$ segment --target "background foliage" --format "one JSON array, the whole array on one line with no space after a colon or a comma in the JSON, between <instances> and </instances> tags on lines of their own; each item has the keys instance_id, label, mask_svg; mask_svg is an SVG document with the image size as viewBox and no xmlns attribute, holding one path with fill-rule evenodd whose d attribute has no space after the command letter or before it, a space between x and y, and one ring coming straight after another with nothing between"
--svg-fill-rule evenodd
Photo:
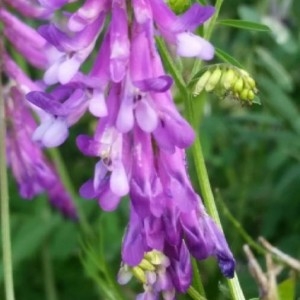
<instances>
[{"instance_id":1,"label":"background foliage","mask_svg":"<svg viewBox=\"0 0 300 300\"><path fill-rule=\"evenodd\" d=\"M203 116L199 114L200 132L212 186L217 196L222 220L227 238L238 262L237 271L247 299L257 297L258 293L256 285L249 273L242 246L245 242L237 230L222 212L223 202L254 240L263 235L273 244L296 258L300 256L300 220L298 216L300 211L300 116L299 109L300 79L299 75L300 63L300 7L297 1L270 0L260 1L248 1L226 0L222 7L220 19L234 18L266 23L271 29L271 33L248 31L219 25L215 29L212 39L213 44L235 57L256 80L262 105L242 106L237 101L222 99L209 95L198 105L205 103ZM82 231L77 224L64 219L50 209L45 198L41 197L32 201L24 201L19 198L15 183L10 179L11 211L12 223L14 270L17 299L28 300L42 299L53 300L110 299L106 292L113 283L119 267L122 235L127 222L127 201L123 200L118 210L112 213L102 213L96 201L87 201L77 197L76 202L84 212L94 232L82 235ZM86 118L71 131L71 137L59 150L66 164L75 190L91 175L95 161L81 155L75 146L75 138L77 134L91 132L94 125L90 119ZM226 299L226 290L214 260L199 264L206 288L208 299ZM122 299L133 299L133 291L142 288L133 282L130 287L121 287ZM287 278L289 273L285 271L279 278L279 282ZM1 288L0 294L3 295L2 272L0 276ZM263 256L256 255L263 264ZM188 75L189 68L184 68ZM190 299L186 296L181 299ZM109 272L105 269L109 266Z\"/></svg>"}]
</instances>

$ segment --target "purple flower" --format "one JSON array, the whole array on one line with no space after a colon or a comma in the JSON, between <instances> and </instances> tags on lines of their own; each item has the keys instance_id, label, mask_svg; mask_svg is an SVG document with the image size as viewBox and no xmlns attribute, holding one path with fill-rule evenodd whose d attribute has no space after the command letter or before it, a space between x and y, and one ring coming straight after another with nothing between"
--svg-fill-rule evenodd
<instances>
[{"instance_id":1,"label":"purple flower","mask_svg":"<svg viewBox=\"0 0 300 300\"><path fill-rule=\"evenodd\" d=\"M64 5L68 3L76 1L77 0L38 0L42 6L49 9L54 10L61 8Z\"/></svg>"},{"instance_id":2,"label":"purple flower","mask_svg":"<svg viewBox=\"0 0 300 300\"><path fill-rule=\"evenodd\" d=\"M64 215L72 219L76 219L77 215L75 207L70 196L66 191L54 169L44 156L40 148L33 142L31 137L36 125L34 119L24 101L24 95L19 91L17 87L12 87L5 92L5 99L6 115L8 120L7 139L7 154L10 168L19 186L20 196L26 199L30 199L44 192L48 194L50 203Z\"/></svg>"},{"instance_id":3,"label":"purple flower","mask_svg":"<svg viewBox=\"0 0 300 300\"><path fill-rule=\"evenodd\" d=\"M42 68L46 67L47 63L47 58L44 53L46 46L46 41L33 29L21 21L6 10L0 7L0 19L4 25L4 29L3 31L6 38L13 44L17 51L21 53L32 65L38 68Z\"/></svg>"},{"instance_id":4,"label":"purple flower","mask_svg":"<svg viewBox=\"0 0 300 300\"><path fill-rule=\"evenodd\" d=\"M46 9L36 4L36 1L28 0L5 0L5 2L16 10L23 15L30 18L39 18L43 19L48 17L50 16L50 12Z\"/></svg>"},{"instance_id":5,"label":"purple flower","mask_svg":"<svg viewBox=\"0 0 300 300\"><path fill-rule=\"evenodd\" d=\"M45 71L44 79L47 84L54 84L58 82L65 84L69 82L75 76L81 65L91 53L95 45L96 40L104 20L104 15L102 12L96 20L81 31L76 33L71 37L66 33L60 30L59 28L52 24L48 25L43 25L39 28L39 32L48 42L56 48L56 50L52 49L48 54L50 65L46 72Z\"/></svg>"},{"instance_id":6,"label":"purple flower","mask_svg":"<svg viewBox=\"0 0 300 300\"><path fill-rule=\"evenodd\" d=\"M214 52L213 46L208 42L199 36L192 34L192 31L209 19L214 14L214 8L211 6L202 6L199 4L194 4L182 15L178 17L171 11L163 1L159 0L150 1L153 12L153 17L162 35L171 43L176 44L177 48L177 54L186 57L198 57L204 60L209 60L213 58Z\"/></svg>"},{"instance_id":7,"label":"purple flower","mask_svg":"<svg viewBox=\"0 0 300 300\"><path fill-rule=\"evenodd\" d=\"M88 136L82 135L77 138L77 144L80 150L85 154L89 156L95 156L100 158L100 160L96 165L93 179L88 181L81 189L80 193L83 197L92 198L99 198L99 203L103 209L110 210L116 206L111 203L119 203L120 197L127 194L129 190L128 166L130 162L129 152L127 142L127 136L121 134L114 126L117 110L119 103L118 94L120 89L119 84L115 84L111 89L107 100L108 104L108 115L105 117L100 119L94 138L89 138Z\"/></svg>"},{"instance_id":8,"label":"purple flower","mask_svg":"<svg viewBox=\"0 0 300 300\"><path fill-rule=\"evenodd\" d=\"M183 227L185 235L186 242L190 252L197 259L201 260L205 259L210 256L214 256L217 258L219 266L224 276L231 278L234 276L235 261L225 239L224 235L218 227L210 217L205 213L204 208L200 210L189 213L181 213L181 223Z\"/></svg>"},{"instance_id":9,"label":"purple flower","mask_svg":"<svg viewBox=\"0 0 300 300\"><path fill-rule=\"evenodd\" d=\"M85 112L88 104L85 91L80 84L72 83L58 87L48 94L43 92L37 91L31 92L26 95L27 100L47 113L43 118L40 126L35 131L33 135L34 140L47 147L55 147L62 144L66 139L68 135L68 127L75 123Z\"/></svg>"}]
</instances>

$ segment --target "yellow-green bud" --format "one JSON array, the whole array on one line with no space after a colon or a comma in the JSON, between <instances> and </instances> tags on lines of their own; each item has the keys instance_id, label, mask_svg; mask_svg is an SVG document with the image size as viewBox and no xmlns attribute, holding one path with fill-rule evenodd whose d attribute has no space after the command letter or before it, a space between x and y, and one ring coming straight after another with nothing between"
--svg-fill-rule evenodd
<instances>
[{"instance_id":1,"label":"yellow-green bud","mask_svg":"<svg viewBox=\"0 0 300 300\"><path fill-rule=\"evenodd\" d=\"M223 75L221 81L221 83L225 89L230 89L235 82L236 75L234 71L231 69L227 70Z\"/></svg>"},{"instance_id":2,"label":"yellow-green bud","mask_svg":"<svg viewBox=\"0 0 300 300\"><path fill-rule=\"evenodd\" d=\"M250 91L249 89L248 94L247 96L248 100L252 101L255 97L255 95L253 91L251 89Z\"/></svg>"},{"instance_id":3,"label":"yellow-green bud","mask_svg":"<svg viewBox=\"0 0 300 300\"><path fill-rule=\"evenodd\" d=\"M139 280L143 283L146 284L146 276L144 270L138 266L134 267L133 266L132 271L133 275Z\"/></svg>"},{"instance_id":4,"label":"yellow-green bud","mask_svg":"<svg viewBox=\"0 0 300 300\"><path fill-rule=\"evenodd\" d=\"M247 89L244 89L240 92L239 97L243 100L248 100L248 93L251 91Z\"/></svg>"},{"instance_id":5,"label":"yellow-green bud","mask_svg":"<svg viewBox=\"0 0 300 300\"><path fill-rule=\"evenodd\" d=\"M211 73L210 71L206 71L200 78L195 86L193 93L194 96L198 96L203 90L208 81L209 77L210 79Z\"/></svg>"},{"instance_id":6,"label":"yellow-green bud","mask_svg":"<svg viewBox=\"0 0 300 300\"><path fill-rule=\"evenodd\" d=\"M256 85L256 84L253 78L249 77L247 77L246 80L245 80L251 89L255 89Z\"/></svg>"},{"instance_id":7,"label":"yellow-green bud","mask_svg":"<svg viewBox=\"0 0 300 300\"><path fill-rule=\"evenodd\" d=\"M237 79L233 87L234 92L241 92L243 88L244 84L243 80L241 77Z\"/></svg>"},{"instance_id":8,"label":"yellow-green bud","mask_svg":"<svg viewBox=\"0 0 300 300\"><path fill-rule=\"evenodd\" d=\"M163 256L162 255L159 251L153 250L153 251L146 253L145 258L146 259L149 261L150 261L151 264L155 265L159 265L161 264L163 260Z\"/></svg>"},{"instance_id":9,"label":"yellow-green bud","mask_svg":"<svg viewBox=\"0 0 300 300\"><path fill-rule=\"evenodd\" d=\"M214 70L212 74L208 80L206 85L205 86L205 90L208 92L213 90L219 82L222 74L222 70L221 72L220 68L218 68Z\"/></svg>"},{"instance_id":10,"label":"yellow-green bud","mask_svg":"<svg viewBox=\"0 0 300 300\"><path fill-rule=\"evenodd\" d=\"M155 269L154 265L149 262L148 260L144 259L143 258L140 264L139 263L139 267L140 267L145 270L150 271L154 271Z\"/></svg>"},{"instance_id":11,"label":"yellow-green bud","mask_svg":"<svg viewBox=\"0 0 300 300\"><path fill-rule=\"evenodd\" d=\"M170 8L177 14L183 13L183 12L187 10L187 9L190 5L190 0L168 0L167 2Z\"/></svg>"}]
</instances>

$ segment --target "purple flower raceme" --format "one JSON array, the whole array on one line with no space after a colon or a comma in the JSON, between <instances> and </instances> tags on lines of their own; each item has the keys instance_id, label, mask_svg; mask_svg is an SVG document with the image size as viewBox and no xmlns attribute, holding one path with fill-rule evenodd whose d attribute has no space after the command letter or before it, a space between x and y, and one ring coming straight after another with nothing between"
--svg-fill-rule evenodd
<instances>
[{"instance_id":1,"label":"purple flower raceme","mask_svg":"<svg viewBox=\"0 0 300 300\"><path fill-rule=\"evenodd\" d=\"M24 94L16 87L7 87L5 94L5 103L8 126L6 144L7 142L7 154L10 168L19 186L20 195L25 199L31 199L35 196L45 192L47 193L50 203L64 215L69 218L76 219L77 215L75 207L70 196L66 191L54 169L44 156L41 149L32 141L32 135L36 126L35 122L28 107L24 104Z\"/></svg>"},{"instance_id":2,"label":"purple flower raceme","mask_svg":"<svg viewBox=\"0 0 300 300\"><path fill-rule=\"evenodd\" d=\"M160 35L171 47L175 47L178 55L185 57L197 57L206 61L213 57L214 49L210 43L192 32L214 14L214 7L194 4L182 15L175 15L163 0L87 0L76 12L62 14L62 22L43 25L39 28L39 33L47 42L46 46L47 64L44 79L45 84L50 85L47 93L40 90L27 94L28 101L43 110L46 116L33 135L44 146L57 146L66 140L69 128L88 110L98 119L94 136L83 135L77 136L77 146L85 156L98 157L93 176L80 189L81 196L90 199L97 199L102 209L109 211L116 209L122 197L128 194L130 199L130 221L123 240L122 255L123 262L119 275L119 282L125 284L134 273L144 285L144 292L137 296L137 300L158 299L160 294L166 299L174 299L176 292L186 292L191 283L192 275L190 260L191 256L201 260L211 256L215 257L223 274L231 278L234 274L235 262L222 232L205 211L200 198L193 189L186 170L185 149L191 145L194 139L194 131L177 110L172 97L171 88L173 81L165 72L155 44L155 35ZM47 9L54 10L60 8L69 1L41 1ZM88 71L83 72L82 64L93 58L93 51L99 43L99 50Z\"/></svg>"},{"instance_id":3,"label":"purple flower raceme","mask_svg":"<svg viewBox=\"0 0 300 300\"><path fill-rule=\"evenodd\" d=\"M35 106L25 100L25 94L32 90L40 91L44 88L45 84L33 82L4 50L2 54L3 60L4 74L8 80L4 87L4 97L7 122L6 143L8 163L14 177L19 187L19 194L25 199L30 199L42 193L46 193L51 205L58 210L65 216L72 219L77 219L77 214L76 209L70 196L63 185L55 169L43 153L42 149L33 141L32 136L37 127L37 125L32 114L33 110L41 120L47 117L47 113ZM0 19L3 23L4 29L4 34L7 39L19 53L35 67L44 69L47 65L47 59L44 53L48 43L34 30L11 14L8 10L3 7L0 10ZM35 17L46 17L46 10L35 5L34 1L24 1L12 0L6 2L13 7L26 16Z\"/></svg>"}]
</instances>

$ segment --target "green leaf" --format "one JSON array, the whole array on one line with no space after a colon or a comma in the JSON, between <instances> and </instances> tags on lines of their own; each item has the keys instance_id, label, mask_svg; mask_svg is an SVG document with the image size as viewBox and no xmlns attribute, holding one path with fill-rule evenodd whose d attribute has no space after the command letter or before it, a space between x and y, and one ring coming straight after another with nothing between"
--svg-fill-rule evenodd
<instances>
[{"instance_id":1,"label":"green leaf","mask_svg":"<svg viewBox=\"0 0 300 300\"><path fill-rule=\"evenodd\" d=\"M35 216L27 219L18 230L14 235L12 240L13 250L14 263L18 263L31 256L35 253L46 238L55 227L59 224L60 220L58 214L45 222L43 217L39 216Z\"/></svg>"},{"instance_id":2,"label":"green leaf","mask_svg":"<svg viewBox=\"0 0 300 300\"><path fill-rule=\"evenodd\" d=\"M257 23L260 23L261 19L261 17L260 15L254 7L246 5L239 5L238 10L238 14L240 18L241 19Z\"/></svg>"},{"instance_id":3,"label":"green leaf","mask_svg":"<svg viewBox=\"0 0 300 300\"><path fill-rule=\"evenodd\" d=\"M295 299L295 279L294 277L290 277L279 284L278 287L279 299Z\"/></svg>"},{"instance_id":4,"label":"green leaf","mask_svg":"<svg viewBox=\"0 0 300 300\"><path fill-rule=\"evenodd\" d=\"M224 51L219 48L215 47L215 53L217 57L221 60L225 62L233 65L239 68L244 69L242 65L233 57L231 55Z\"/></svg>"},{"instance_id":5,"label":"green leaf","mask_svg":"<svg viewBox=\"0 0 300 300\"><path fill-rule=\"evenodd\" d=\"M227 19L223 19L225 20L219 20L218 23L220 25L230 26L232 27L244 29L246 30L261 31L267 32L271 29L267 26L263 24L249 21L241 20Z\"/></svg>"},{"instance_id":6,"label":"green leaf","mask_svg":"<svg viewBox=\"0 0 300 300\"><path fill-rule=\"evenodd\" d=\"M270 79L264 75L258 75L257 78L257 82L260 88L260 90L263 96L262 98L264 103L268 106L275 112L284 120L300 135L300 115L297 107L290 97L277 85Z\"/></svg>"},{"instance_id":7,"label":"green leaf","mask_svg":"<svg viewBox=\"0 0 300 300\"><path fill-rule=\"evenodd\" d=\"M57 227L60 222L58 215L50 217L52 218L46 222L42 216L35 216L28 218L19 218L19 222L18 226L14 226L16 230L12 235L12 246L13 254L12 252L14 266L16 266L28 258L32 256L37 252L39 248L51 232ZM3 265L0 260L0 283L3 278Z\"/></svg>"},{"instance_id":8,"label":"green leaf","mask_svg":"<svg viewBox=\"0 0 300 300\"><path fill-rule=\"evenodd\" d=\"M257 47L255 51L256 51L258 58L258 64L264 66L277 83L280 86L286 91L291 91L293 88L293 82L292 78L290 74L284 67L270 52L265 49L261 47Z\"/></svg>"}]
</instances>

